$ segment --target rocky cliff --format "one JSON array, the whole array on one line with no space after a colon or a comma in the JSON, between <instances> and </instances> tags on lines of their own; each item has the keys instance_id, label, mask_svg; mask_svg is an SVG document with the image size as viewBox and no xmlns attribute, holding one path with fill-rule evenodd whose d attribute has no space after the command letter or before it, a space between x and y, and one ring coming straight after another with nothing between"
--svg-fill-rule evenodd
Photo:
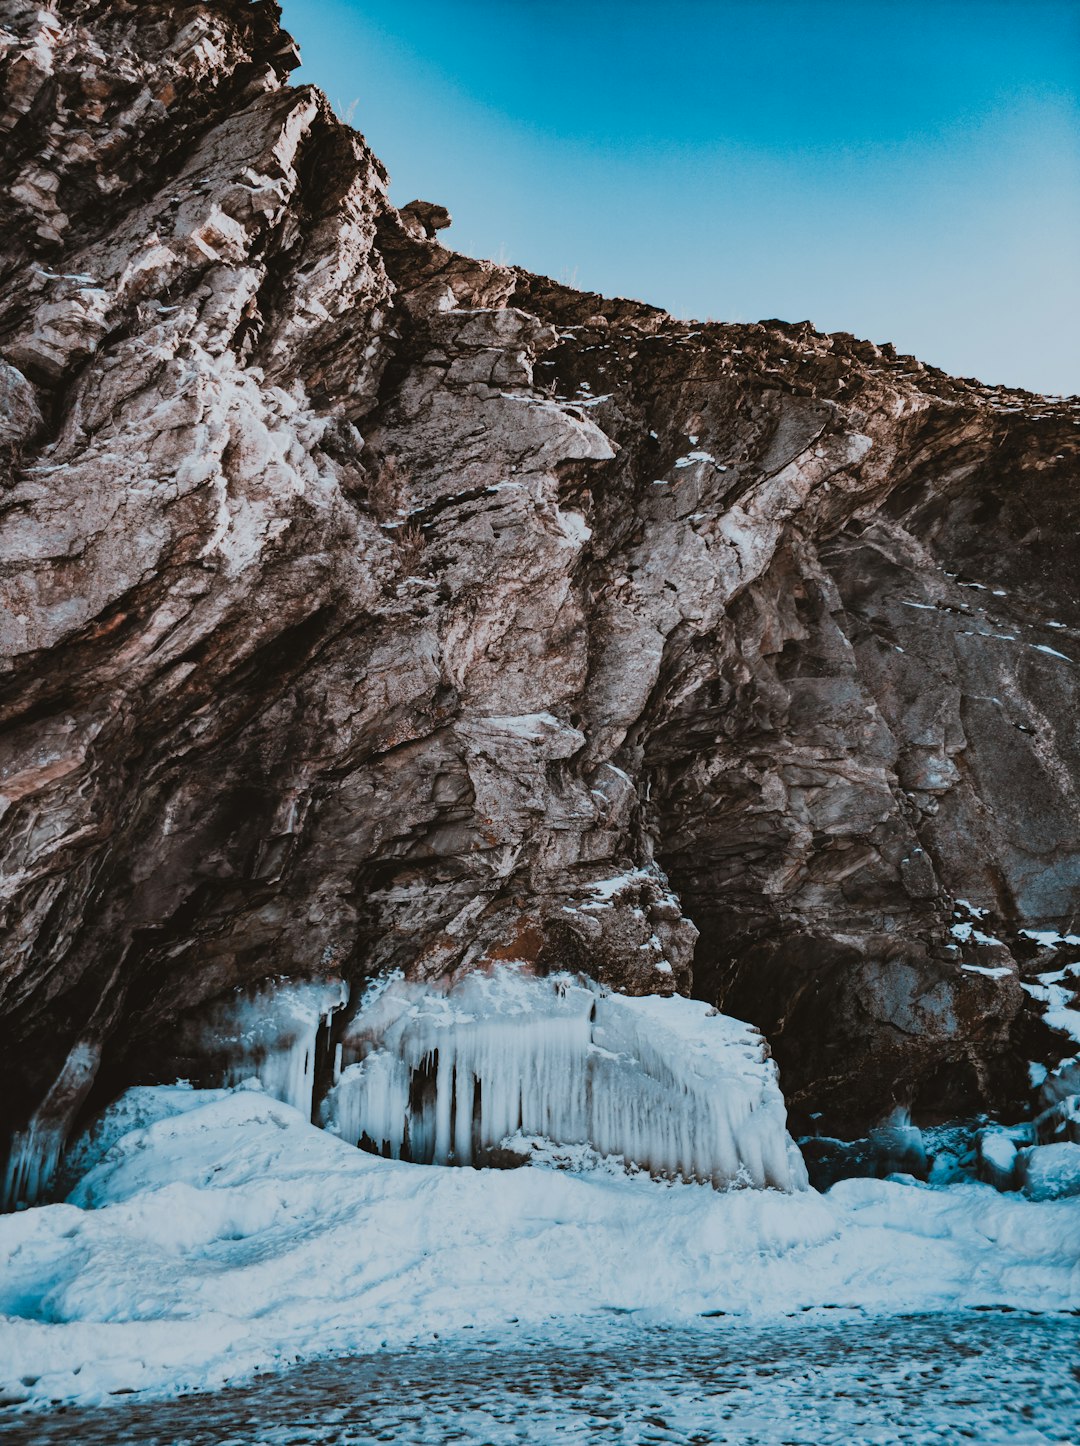
<instances>
[{"instance_id":1,"label":"rocky cliff","mask_svg":"<svg viewBox=\"0 0 1080 1446\"><path fill-rule=\"evenodd\" d=\"M1080 903L1080 564L1076 471L1079 405L948 377L890 349L800 324L687 325L638 302L608 300L445 249L439 206L391 206L382 165L314 88L288 85L298 55L269 0L69 0L53 5L4 0L0 84L4 208L0 230L0 866L3 878L1 1128L58 1133L130 1082L176 1075L182 1021L226 992L274 978L441 978L491 959L582 970L633 993L691 992L759 1025L769 1037L796 1120L856 1133L897 1103L929 1118L1026 1106L1031 1062L1061 1055L1024 979L1065 959Z\"/></svg>"}]
</instances>

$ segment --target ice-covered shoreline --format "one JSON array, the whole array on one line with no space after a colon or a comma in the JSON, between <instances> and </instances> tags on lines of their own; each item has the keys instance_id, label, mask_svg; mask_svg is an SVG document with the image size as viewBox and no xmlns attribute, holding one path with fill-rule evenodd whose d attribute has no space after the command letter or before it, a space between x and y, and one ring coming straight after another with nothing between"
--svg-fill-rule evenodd
<instances>
[{"instance_id":1,"label":"ice-covered shoreline","mask_svg":"<svg viewBox=\"0 0 1080 1446\"><path fill-rule=\"evenodd\" d=\"M1071 1442L1080 1412L1080 1382L1071 1368L1080 1342L1080 1320L1063 1315L967 1311L891 1316L831 1310L761 1322L716 1318L694 1328L639 1323L635 1316L601 1317L533 1330L519 1325L347 1358L304 1363L210 1395L169 1400L133 1398L59 1412L10 1412L0 1418L0 1441L17 1446L177 1446L351 1446L376 1440L406 1446L444 1446L449 1440L483 1446L645 1446L745 1446L749 1442L784 1442L786 1446L932 1446L973 1439L981 1446L1035 1446Z\"/></svg>"},{"instance_id":2,"label":"ice-covered shoreline","mask_svg":"<svg viewBox=\"0 0 1080 1446\"><path fill-rule=\"evenodd\" d=\"M518 1321L527 1326L628 1310L656 1323L686 1325L718 1310L759 1320L829 1304L889 1314L995 1305L1047 1311L1080 1309L1080 1213L1075 1200L1032 1202L974 1183L939 1190L894 1180L847 1180L826 1193L730 1190L594 1171L580 1173L534 1168L499 1171L416 1165L375 1158L310 1125L298 1112L257 1090L197 1091L177 1086L132 1091L113 1108L107 1127L70 1162L82 1174L67 1201L0 1218L2 1396L11 1404L94 1403L129 1390L159 1395L217 1387L304 1359L344 1355Z\"/></svg>"}]
</instances>

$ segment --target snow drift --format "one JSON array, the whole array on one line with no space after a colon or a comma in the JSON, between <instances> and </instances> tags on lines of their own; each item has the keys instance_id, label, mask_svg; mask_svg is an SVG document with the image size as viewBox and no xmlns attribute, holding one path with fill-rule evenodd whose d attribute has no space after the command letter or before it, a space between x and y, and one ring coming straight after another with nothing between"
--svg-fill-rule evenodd
<instances>
[{"instance_id":1,"label":"snow drift","mask_svg":"<svg viewBox=\"0 0 1080 1446\"><path fill-rule=\"evenodd\" d=\"M847 1180L827 1193L716 1189L596 1168L590 1171L446 1169L381 1159L351 1147L260 1090L202 1091L176 1087L134 1089L120 1099L68 1158L75 1182L67 1201L0 1218L0 1394L10 1402L96 1401L115 1391L208 1389L299 1358L340 1355L485 1330L506 1331L559 1321L576 1334L585 1317L598 1328L616 1313L634 1312L639 1322L714 1324L717 1311L760 1320L825 1305L897 1313L995 1304L1042 1310L1080 1308L1080 1212L1073 1201L1034 1202L976 1183L934 1190L911 1181Z\"/></svg>"}]
</instances>

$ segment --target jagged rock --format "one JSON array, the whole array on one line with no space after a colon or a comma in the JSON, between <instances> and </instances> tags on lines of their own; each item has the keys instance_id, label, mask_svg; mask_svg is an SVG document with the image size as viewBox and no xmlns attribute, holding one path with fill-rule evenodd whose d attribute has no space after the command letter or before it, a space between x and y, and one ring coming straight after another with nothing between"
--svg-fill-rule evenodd
<instances>
[{"instance_id":1,"label":"jagged rock","mask_svg":"<svg viewBox=\"0 0 1080 1446\"><path fill-rule=\"evenodd\" d=\"M420 200L414 200L401 208L398 214L406 230L416 239L433 238L438 231L449 227L452 223L452 218L446 208L437 204Z\"/></svg>"},{"instance_id":2,"label":"jagged rock","mask_svg":"<svg viewBox=\"0 0 1080 1446\"><path fill-rule=\"evenodd\" d=\"M423 202L395 212L379 162L314 89L286 84L297 56L272 3L73 0L59 9L9 3L0 35L3 211L0 233L0 582L4 604L0 673L2 1127L11 1132L43 1118L62 1135L78 1112L168 1068L178 1021L231 990L274 978L452 977L491 959L578 970L637 993L691 991L765 1030L796 1112L858 1134L898 1102L937 1116L1025 1099L1031 1050L1018 927L1070 927L1080 904L1076 404L953 379L884 347L781 322L698 326L448 251L434 237L446 213Z\"/></svg>"}]
</instances>

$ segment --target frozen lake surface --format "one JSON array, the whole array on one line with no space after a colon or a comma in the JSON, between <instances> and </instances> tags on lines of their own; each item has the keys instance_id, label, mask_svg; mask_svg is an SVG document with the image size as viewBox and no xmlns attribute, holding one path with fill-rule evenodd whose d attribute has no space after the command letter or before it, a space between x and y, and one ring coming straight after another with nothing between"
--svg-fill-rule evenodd
<instances>
[{"instance_id":1,"label":"frozen lake surface","mask_svg":"<svg viewBox=\"0 0 1080 1446\"><path fill-rule=\"evenodd\" d=\"M430 1345L302 1366L218 1393L154 1402L117 1399L110 1407L0 1416L0 1442L40 1446L75 1442L85 1446L330 1446L334 1443L538 1443L593 1442L828 1446L832 1443L1009 1443L1013 1446L1080 1442L1080 1317L993 1311L886 1317L844 1311L753 1325L724 1317L695 1328L649 1327L628 1318L576 1323L548 1333L509 1326L463 1345L460 1338Z\"/></svg>"}]
</instances>

